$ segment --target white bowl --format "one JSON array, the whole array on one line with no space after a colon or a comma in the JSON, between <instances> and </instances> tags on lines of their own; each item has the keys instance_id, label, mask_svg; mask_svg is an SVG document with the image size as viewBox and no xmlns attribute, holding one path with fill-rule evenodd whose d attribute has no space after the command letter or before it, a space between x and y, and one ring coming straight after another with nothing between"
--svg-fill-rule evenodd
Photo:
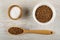
<instances>
[{"instance_id":1,"label":"white bowl","mask_svg":"<svg viewBox=\"0 0 60 40\"><path fill-rule=\"evenodd\" d=\"M52 6L53 5L47 2L42 3L44 2L38 4L34 7L33 12L33 17L35 21L39 24L44 25L52 23L54 20L56 15L55 8ZM37 8L43 5L47 5L46 6L50 7L53 13L53 15L51 19L49 19L51 20L45 23L40 22L36 19L35 14Z\"/></svg>"}]
</instances>

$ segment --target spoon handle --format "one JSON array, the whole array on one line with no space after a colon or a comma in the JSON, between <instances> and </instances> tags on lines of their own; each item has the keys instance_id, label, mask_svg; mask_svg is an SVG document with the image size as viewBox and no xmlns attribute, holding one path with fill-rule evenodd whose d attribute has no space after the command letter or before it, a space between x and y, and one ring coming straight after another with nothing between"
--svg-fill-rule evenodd
<instances>
[{"instance_id":1,"label":"spoon handle","mask_svg":"<svg viewBox=\"0 0 60 40\"><path fill-rule=\"evenodd\" d=\"M53 31L47 30L26 30L26 33L32 33L39 34L43 34L48 35L53 34Z\"/></svg>"}]
</instances>

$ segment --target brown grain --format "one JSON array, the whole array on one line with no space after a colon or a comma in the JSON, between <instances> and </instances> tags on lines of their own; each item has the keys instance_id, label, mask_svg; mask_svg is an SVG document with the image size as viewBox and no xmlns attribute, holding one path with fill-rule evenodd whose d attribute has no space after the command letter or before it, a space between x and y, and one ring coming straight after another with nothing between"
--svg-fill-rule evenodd
<instances>
[{"instance_id":1,"label":"brown grain","mask_svg":"<svg viewBox=\"0 0 60 40\"><path fill-rule=\"evenodd\" d=\"M16 27L12 27L8 29L8 32L11 34L17 35L23 33L23 29Z\"/></svg>"},{"instance_id":2,"label":"brown grain","mask_svg":"<svg viewBox=\"0 0 60 40\"><path fill-rule=\"evenodd\" d=\"M53 13L50 7L46 6L47 5L43 5L39 7L38 7L35 13L36 19L40 22L44 23L50 21L52 17Z\"/></svg>"}]
</instances>

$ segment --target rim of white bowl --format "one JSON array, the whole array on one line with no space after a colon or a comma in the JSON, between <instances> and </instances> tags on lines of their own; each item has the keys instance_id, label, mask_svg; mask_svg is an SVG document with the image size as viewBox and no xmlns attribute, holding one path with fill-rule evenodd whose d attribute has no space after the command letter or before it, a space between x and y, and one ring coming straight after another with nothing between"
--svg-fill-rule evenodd
<instances>
[{"instance_id":1,"label":"rim of white bowl","mask_svg":"<svg viewBox=\"0 0 60 40\"><path fill-rule=\"evenodd\" d=\"M55 8L49 3L48 2L44 3L46 2L42 3L44 2L38 4L34 7L33 12L33 17L34 19L38 24L45 25L52 23L54 20L56 15ZM52 17L49 21L45 23L39 22L36 18L35 14L36 10L38 7L43 6L41 5L45 5L49 7L49 9L50 7L53 13Z\"/></svg>"}]
</instances>

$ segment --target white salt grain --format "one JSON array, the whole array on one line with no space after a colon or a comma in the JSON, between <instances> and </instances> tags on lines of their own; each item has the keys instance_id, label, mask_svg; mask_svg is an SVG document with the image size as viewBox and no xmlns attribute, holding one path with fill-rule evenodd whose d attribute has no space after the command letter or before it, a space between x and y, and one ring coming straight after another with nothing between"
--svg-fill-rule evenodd
<instances>
[{"instance_id":1,"label":"white salt grain","mask_svg":"<svg viewBox=\"0 0 60 40\"><path fill-rule=\"evenodd\" d=\"M18 18L20 16L21 12L20 8L18 7L13 7L10 12L10 16L13 18Z\"/></svg>"}]
</instances>

